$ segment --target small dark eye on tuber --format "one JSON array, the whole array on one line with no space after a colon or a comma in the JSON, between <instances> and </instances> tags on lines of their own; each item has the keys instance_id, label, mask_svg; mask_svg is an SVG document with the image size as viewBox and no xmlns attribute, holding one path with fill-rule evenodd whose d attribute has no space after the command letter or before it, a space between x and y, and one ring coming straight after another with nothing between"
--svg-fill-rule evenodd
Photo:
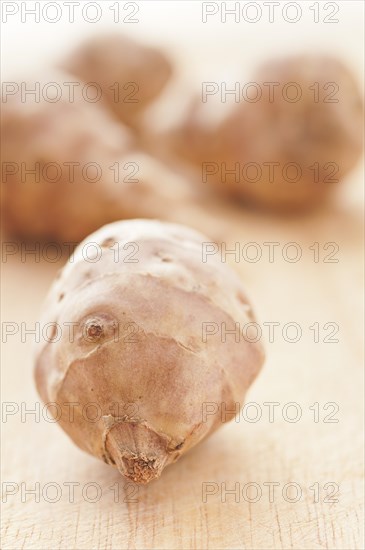
<instances>
[{"instance_id":1,"label":"small dark eye on tuber","mask_svg":"<svg viewBox=\"0 0 365 550\"><path fill-rule=\"evenodd\" d=\"M218 328L224 322L228 329L238 323L242 327L253 320L250 305L241 281L230 268L216 257L205 264L202 260L202 245L210 239L186 227L154 221L135 220L109 224L83 242L52 287L45 307L43 322L57 322L59 326L80 325L78 338L69 338L64 333L58 341L40 343L37 351L35 375L38 390L44 402L56 402L62 412L59 423L79 447L109 464L116 466L122 474L136 483L147 483L158 477L166 466L172 463L225 422L233 418L237 402L243 404L245 393L262 366L264 355L261 343L235 338L223 340L219 334L206 338L201 334L206 323ZM93 264L86 262L80 251L89 242L101 244L111 235L121 246L131 241L138 243L138 263L116 262L112 250L104 249L100 260ZM75 402L79 404L71 418L67 404ZM204 406L214 404L215 413L204 414ZM156 262L156 251L171 262ZM138 330L138 338L131 338L130 326ZM92 419L86 414L92 403ZM222 407L231 413L222 417ZM65 298L59 302L60 292Z\"/></svg>"},{"instance_id":2,"label":"small dark eye on tuber","mask_svg":"<svg viewBox=\"0 0 365 550\"><path fill-rule=\"evenodd\" d=\"M101 321L94 319L92 320L87 322L85 326L85 336L87 340L94 341L101 340L99 339L103 336L104 332L103 326Z\"/></svg>"}]
</instances>

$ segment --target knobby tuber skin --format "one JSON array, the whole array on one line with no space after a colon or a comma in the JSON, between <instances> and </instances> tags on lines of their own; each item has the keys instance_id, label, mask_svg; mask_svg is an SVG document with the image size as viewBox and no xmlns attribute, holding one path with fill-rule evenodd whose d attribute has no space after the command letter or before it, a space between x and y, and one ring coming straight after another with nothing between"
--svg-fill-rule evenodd
<instances>
[{"instance_id":1,"label":"knobby tuber skin","mask_svg":"<svg viewBox=\"0 0 365 550\"><path fill-rule=\"evenodd\" d=\"M105 224L118 220L139 217L185 220L185 215L194 204L198 194L185 178L164 166L161 162L138 150L130 131L124 126L116 122L100 104L91 104L78 98L72 103L62 100L56 103L43 102L37 103L25 102L14 98L3 105L1 129L2 137L2 163L9 163L8 172L1 185L1 206L4 230L9 235L29 239L52 240L59 242L79 242L89 234ZM82 169L90 163L99 165L100 179L92 180L95 176L93 169L85 174ZM69 75L58 75L58 82L71 80ZM73 173L70 172L70 164L74 164Z\"/></svg>"},{"instance_id":2,"label":"knobby tuber skin","mask_svg":"<svg viewBox=\"0 0 365 550\"><path fill-rule=\"evenodd\" d=\"M246 391L258 373L264 361L264 352L260 342L249 342L242 338L223 343L220 336L202 339L202 326L204 322L224 323L233 330L237 321L241 326L255 319L242 282L231 269L217 259L212 262L202 263L202 244L210 239L184 226L149 220L133 220L113 223L102 228L79 245L72 262L68 263L51 289L45 304L42 323L75 323L74 338L63 332L58 341L40 343L36 352L35 376L37 388L44 402L56 402L62 412L59 422L74 442L82 449L118 468L123 475L137 483L144 484L158 477L166 466L176 460L226 421L234 417L235 403L242 403ZM138 245L137 263L115 262L115 242L122 254L125 246L132 242ZM100 261L91 264L83 259L82 249L89 242L99 244L103 251ZM227 418L222 418L220 410L204 419L202 412L203 403L226 404ZM89 422L81 412L87 403L95 403L101 412L96 422ZM124 327L138 327L134 338L125 338ZM66 403L79 403L72 422Z\"/></svg>"},{"instance_id":3,"label":"knobby tuber skin","mask_svg":"<svg viewBox=\"0 0 365 550\"><path fill-rule=\"evenodd\" d=\"M85 82L96 82L101 88L103 96L109 107L122 122L135 128L139 126L139 115L161 92L171 77L172 71L172 65L163 53L156 48L148 47L120 34L111 34L91 39L83 44L66 60L62 63L62 67Z\"/></svg>"},{"instance_id":4,"label":"knobby tuber skin","mask_svg":"<svg viewBox=\"0 0 365 550\"><path fill-rule=\"evenodd\" d=\"M207 181L224 193L262 207L282 211L306 210L320 205L329 197L334 187L353 167L359 158L362 148L362 100L356 81L344 63L330 57L302 55L269 62L260 68L252 81L260 87L263 96L255 102L242 101L230 110L219 124L212 125L210 121L209 105L194 102L183 123L167 135L176 155L181 156L201 168L203 162L215 162L220 168L223 162L229 171L239 164L240 176L228 175L224 178L220 169L213 175L207 177ZM290 82L298 86L302 94L297 101L289 102L283 94L283 87ZM242 174L242 169L251 163L261 166L261 173L257 174L253 168L246 179ZM292 87L287 89L290 100L296 96L296 90ZM272 97L268 83L277 83ZM291 171L283 173L284 168L291 163L295 163ZM271 173L266 163L277 163ZM317 100L315 94L315 84L319 94Z\"/></svg>"}]
</instances>

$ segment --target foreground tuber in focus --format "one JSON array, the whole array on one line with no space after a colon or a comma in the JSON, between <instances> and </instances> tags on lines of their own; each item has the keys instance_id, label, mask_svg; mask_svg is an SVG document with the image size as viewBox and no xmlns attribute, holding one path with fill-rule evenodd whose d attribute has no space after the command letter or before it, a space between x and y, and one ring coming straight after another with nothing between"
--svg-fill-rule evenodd
<instances>
[{"instance_id":1,"label":"foreground tuber in focus","mask_svg":"<svg viewBox=\"0 0 365 550\"><path fill-rule=\"evenodd\" d=\"M246 391L260 370L264 359L264 353L260 342L250 342L242 337L222 340L220 332L211 329L225 324L227 330L234 330L237 324L241 327L255 320L241 280L230 269L216 258L203 262L202 247L209 239L187 227L155 221L133 220L107 225L82 242L52 287L44 309L43 323L62 328L62 333L54 336L54 340L40 343L37 350L35 376L38 390L44 402L56 402L62 412L58 422L78 446L107 463L116 466L124 476L137 483L144 484L158 477L166 466L176 460L226 421L234 418L235 403L242 403ZM99 251L97 262L85 261L85 250L90 246ZM203 415L206 404L218 404L214 414ZM74 418L70 418L69 403L76 403ZM227 411L225 418L220 415L222 403ZM92 402L91 420L85 412ZM73 327L72 338L66 327Z\"/></svg>"}]
</instances>

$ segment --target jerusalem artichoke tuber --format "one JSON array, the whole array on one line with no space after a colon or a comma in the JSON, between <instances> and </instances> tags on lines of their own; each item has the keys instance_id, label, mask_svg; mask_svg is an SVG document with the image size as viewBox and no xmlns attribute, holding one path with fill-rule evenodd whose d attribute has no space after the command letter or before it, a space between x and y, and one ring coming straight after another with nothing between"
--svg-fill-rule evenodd
<instances>
[{"instance_id":1,"label":"jerusalem artichoke tuber","mask_svg":"<svg viewBox=\"0 0 365 550\"><path fill-rule=\"evenodd\" d=\"M218 124L211 125L210 103L193 104L184 121L167 134L167 144L172 142L175 155L183 157L198 167L206 184L211 184L220 191L249 203L276 210L304 210L321 205L330 194L334 186L346 176L359 158L362 147L362 100L356 81L348 68L341 62L331 57L301 55L269 62L260 68L250 84L251 98L234 105Z\"/></svg>"},{"instance_id":2,"label":"jerusalem artichoke tuber","mask_svg":"<svg viewBox=\"0 0 365 550\"><path fill-rule=\"evenodd\" d=\"M255 320L241 280L228 267L217 259L204 263L202 259L202 244L209 239L187 227L148 220L134 220L109 224L87 238L77 249L73 261L68 263L50 291L44 310L43 323L54 323L56 327L74 326L73 339L65 331L52 342L43 342L38 345L35 374L38 391L45 402L55 402L62 413L59 423L78 446L109 464L114 465L130 480L143 484L159 477L165 467L176 460L226 421L233 418L236 403L241 403L246 391L260 370L264 357L262 343L234 337L225 343L219 335L204 338L204 326L217 327L225 323L228 330ZM91 243L103 252L98 262L85 262L84 249ZM89 421L83 412L91 402L96 419ZM133 262L125 261L126 248L133 242ZM204 416L204 407L208 404L216 404L215 412ZM69 403L76 403L73 418L69 416ZM221 405L225 405L226 417L222 419ZM116 261L116 252L123 255Z\"/></svg>"},{"instance_id":3,"label":"jerusalem artichoke tuber","mask_svg":"<svg viewBox=\"0 0 365 550\"><path fill-rule=\"evenodd\" d=\"M73 103L63 100L56 103L42 102L25 103L16 98L4 103L1 129L2 133L2 153L3 179L1 187L1 208L6 233L28 239L42 239L79 242L91 232L106 224L117 220L136 217L147 217L190 222L194 216L195 203L198 193L185 178L148 155L138 150L132 134L126 127L114 121L100 104L90 104L78 97ZM204 225L204 210L195 212L196 223ZM57 75L59 81L67 80L67 76Z\"/></svg>"},{"instance_id":4,"label":"jerusalem artichoke tuber","mask_svg":"<svg viewBox=\"0 0 365 550\"><path fill-rule=\"evenodd\" d=\"M162 91L172 74L172 67L170 62L162 52L155 48L146 46L120 34L113 34L92 38L83 44L66 60L62 64L63 68L85 82L96 82L100 87L105 102L114 113L123 123L136 128L139 122L138 118L140 114Z\"/></svg>"}]
</instances>

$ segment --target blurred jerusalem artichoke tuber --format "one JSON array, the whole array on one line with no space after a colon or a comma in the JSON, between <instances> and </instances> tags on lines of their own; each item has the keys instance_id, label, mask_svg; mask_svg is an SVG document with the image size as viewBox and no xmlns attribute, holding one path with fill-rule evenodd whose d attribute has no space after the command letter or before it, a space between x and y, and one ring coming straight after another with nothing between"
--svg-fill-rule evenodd
<instances>
[{"instance_id":1,"label":"blurred jerusalem artichoke tuber","mask_svg":"<svg viewBox=\"0 0 365 550\"><path fill-rule=\"evenodd\" d=\"M24 102L15 97L4 103L1 124L2 144L2 167L1 206L5 232L27 238L81 239L105 222L105 206L102 201L102 179L111 172L110 167L117 158L131 149L132 139L128 131L113 121L102 107L90 104L78 98L72 103L63 99L55 103L45 102Z\"/></svg>"},{"instance_id":2,"label":"blurred jerusalem artichoke tuber","mask_svg":"<svg viewBox=\"0 0 365 550\"><path fill-rule=\"evenodd\" d=\"M161 92L172 75L172 65L163 53L156 48L148 47L120 34L111 35L102 35L96 38L92 38L83 44L62 63L62 68L84 81L97 83L108 106L122 122L132 127L137 128L139 124L139 115Z\"/></svg>"},{"instance_id":3,"label":"blurred jerusalem artichoke tuber","mask_svg":"<svg viewBox=\"0 0 365 550\"><path fill-rule=\"evenodd\" d=\"M167 142L171 142L175 155L185 158L200 168L204 181L222 191L249 203L278 210L301 210L318 206L328 197L334 186L351 170L361 154L362 146L362 100L356 81L346 66L336 59L324 56L307 56L303 55L266 63L258 71L250 86L250 99L237 104L219 122L211 121L211 107L208 103L197 105L196 100L181 125L168 132Z\"/></svg>"},{"instance_id":4,"label":"blurred jerusalem artichoke tuber","mask_svg":"<svg viewBox=\"0 0 365 550\"><path fill-rule=\"evenodd\" d=\"M204 338L204 325L219 326L224 322L229 330L255 320L241 281L233 272L216 258L206 263L202 262L202 244L209 239L185 226L145 220L133 220L107 225L89 237L77 248L73 261L68 263L52 287L44 308L43 322L74 327L73 338L64 329L59 339L38 344L35 375L38 390L44 402L56 402L62 412L58 422L80 448L117 467L123 475L137 483L146 483L158 477L166 466L176 460L226 421L234 418L235 403L241 403L247 390L262 366L264 355L261 343L235 338L224 344L219 334ZM83 250L89 243L100 247L102 254L96 263L85 262ZM91 402L97 417L90 422L83 412ZM217 404L215 412L204 417L204 407L206 403ZM78 402L72 422L67 404ZM124 260L128 250L132 244L133 262ZM221 417L221 404L225 405L226 419Z\"/></svg>"},{"instance_id":5,"label":"blurred jerusalem artichoke tuber","mask_svg":"<svg viewBox=\"0 0 365 550\"><path fill-rule=\"evenodd\" d=\"M136 149L133 137L127 128L113 120L101 105L91 104L79 98L72 103L64 100L56 102L25 103L13 98L3 105L3 114L1 127L3 180L1 187L1 207L5 232L9 234L28 239L53 239L57 241L81 241L86 235L107 223L126 218L147 217L190 222L186 216L195 216L198 226L200 213L203 227L204 210L195 211L197 192L184 178L148 155ZM58 80L68 81L66 75Z\"/></svg>"}]
</instances>

